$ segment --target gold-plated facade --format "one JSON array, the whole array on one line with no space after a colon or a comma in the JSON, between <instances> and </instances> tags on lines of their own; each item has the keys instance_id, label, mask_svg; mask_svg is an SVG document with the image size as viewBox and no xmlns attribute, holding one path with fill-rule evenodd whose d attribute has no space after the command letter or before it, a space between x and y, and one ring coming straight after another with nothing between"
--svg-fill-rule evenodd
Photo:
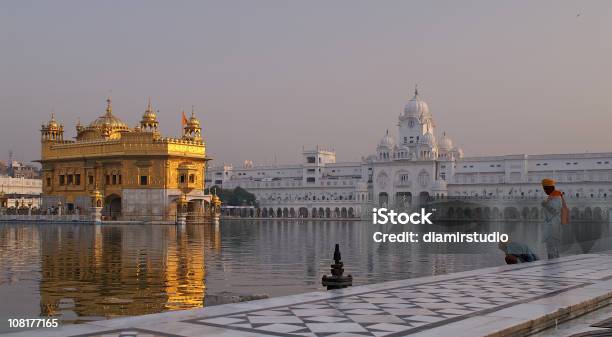
<instances>
[{"instance_id":1,"label":"gold-plated facade","mask_svg":"<svg viewBox=\"0 0 612 337\"><path fill-rule=\"evenodd\" d=\"M138 126L131 128L113 114L112 101L108 98L105 113L86 126L77 123L75 140L64 140L64 127L52 117L41 129L41 161L43 172L43 207L50 208L62 204L67 210L87 214L91 205L91 195L98 191L103 202L103 215L110 219L136 220L148 216L153 220L170 218L176 213L176 199L184 193L189 201L190 212L210 213L211 195L204 195L205 183L206 145L202 138L200 122L193 112L180 138L161 137L156 114L149 101Z\"/></svg>"}]
</instances>

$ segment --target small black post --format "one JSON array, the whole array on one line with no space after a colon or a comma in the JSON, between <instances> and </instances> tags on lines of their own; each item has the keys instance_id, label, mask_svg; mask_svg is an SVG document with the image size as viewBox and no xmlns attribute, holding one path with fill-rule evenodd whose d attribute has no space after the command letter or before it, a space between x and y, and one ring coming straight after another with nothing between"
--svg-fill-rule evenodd
<instances>
[{"instance_id":1,"label":"small black post","mask_svg":"<svg viewBox=\"0 0 612 337\"><path fill-rule=\"evenodd\" d=\"M333 257L334 263L330 265L331 267L331 276L324 275L322 278L322 285L327 287L327 290L346 288L347 287L352 286L352 275L344 276L343 262L341 260L341 255L339 247L339 244L335 244L335 248Z\"/></svg>"}]
</instances>

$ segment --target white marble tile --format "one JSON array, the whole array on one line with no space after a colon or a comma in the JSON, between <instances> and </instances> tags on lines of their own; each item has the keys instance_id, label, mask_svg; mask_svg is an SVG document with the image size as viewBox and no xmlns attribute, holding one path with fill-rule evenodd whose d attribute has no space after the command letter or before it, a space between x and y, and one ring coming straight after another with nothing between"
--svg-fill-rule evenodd
<instances>
[{"instance_id":1,"label":"white marble tile","mask_svg":"<svg viewBox=\"0 0 612 337\"><path fill-rule=\"evenodd\" d=\"M291 315L291 313L287 311L277 310L265 310L261 311L256 311L248 314L250 315L269 316L282 316Z\"/></svg>"},{"instance_id":2,"label":"white marble tile","mask_svg":"<svg viewBox=\"0 0 612 337\"><path fill-rule=\"evenodd\" d=\"M508 318L490 317L479 316L470 318L464 320L418 332L418 337L438 337L442 336L465 337L472 337L489 335L493 335L497 331L519 324L523 321L519 319Z\"/></svg>"},{"instance_id":3,"label":"white marble tile","mask_svg":"<svg viewBox=\"0 0 612 337\"><path fill-rule=\"evenodd\" d=\"M378 323L380 324L376 324L368 326L368 329L383 330L383 331L396 332L404 331L412 328L413 327L408 324L400 324L382 323Z\"/></svg>"},{"instance_id":4,"label":"white marble tile","mask_svg":"<svg viewBox=\"0 0 612 337\"><path fill-rule=\"evenodd\" d=\"M202 320L202 322L216 324L232 324L246 321L243 319L234 318L228 317L217 317L219 318L214 318Z\"/></svg>"},{"instance_id":5,"label":"white marble tile","mask_svg":"<svg viewBox=\"0 0 612 337\"><path fill-rule=\"evenodd\" d=\"M392 315L347 315L352 321L359 323L405 323L402 319Z\"/></svg>"},{"instance_id":6,"label":"white marble tile","mask_svg":"<svg viewBox=\"0 0 612 337\"><path fill-rule=\"evenodd\" d=\"M346 317L340 316L317 316L313 317L307 317L303 319L305 320L317 322L326 323L344 322L348 322L350 320Z\"/></svg>"},{"instance_id":7,"label":"white marble tile","mask_svg":"<svg viewBox=\"0 0 612 337\"><path fill-rule=\"evenodd\" d=\"M353 332L367 332L367 330L362 326L356 323L306 323L307 326L312 332L317 333L346 332L344 333Z\"/></svg>"},{"instance_id":8,"label":"white marble tile","mask_svg":"<svg viewBox=\"0 0 612 337\"><path fill-rule=\"evenodd\" d=\"M249 316L249 320L252 324L265 323L303 323L303 322L299 317L293 316Z\"/></svg>"},{"instance_id":9,"label":"white marble tile","mask_svg":"<svg viewBox=\"0 0 612 337\"><path fill-rule=\"evenodd\" d=\"M295 305L290 308L294 309L317 309L326 308L327 306L327 304L314 304L311 303L307 304Z\"/></svg>"},{"instance_id":10,"label":"white marble tile","mask_svg":"<svg viewBox=\"0 0 612 337\"><path fill-rule=\"evenodd\" d=\"M463 306L453 303L419 303L419 306L428 309L461 309L464 307Z\"/></svg>"},{"instance_id":11,"label":"white marble tile","mask_svg":"<svg viewBox=\"0 0 612 337\"><path fill-rule=\"evenodd\" d=\"M296 331L302 330L305 328L302 326L298 326L289 324L275 323L273 324L258 327L257 329L260 330L275 332L282 333L288 333Z\"/></svg>"},{"instance_id":12,"label":"white marble tile","mask_svg":"<svg viewBox=\"0 0 612 337\"><path fill-rule=\"evenodd\" d=\"M553 313L561 308L561 306L552 304L534 304L528 303L526 304L521 304L487 314L486 316L493 317L503 317L525 319L532 319Z\"/></svg>"},{"instance_id":13,"label":"white marble tile","mask_svg":"<svg viewBox=\"0 0 612 337\"><path fill-rule=\"evenodd\" d=\"M385 309L385 311L393 315L397 316L418 315L436 315L435 312L422 308L408 308L406 309Z\"/></svg>"},{"instance_id":14,"label":"white marble tile","mask_svg":"<svg viewBox=\"0 0 612 337\"><path fill-rule=\"evenodd\" d=\"M356 309L354 310L348 310L343 313L348 314L365 315L372 314L383 314L386 312L380 309Z\"/></svg>"},{"instance_id":15,"label":"white marble tile","mask_svg":"<svg viewBox=\"0 0 612 337\"><path fill-rule=\"evenodd\" d=\"M409 320L414 321L428 322L429 323L437 322L444 319L445 318L434 316L417 315L409 317Z\"/></svg>"},{"instance_id":16,"label":"white marble tile","mask_svg":"<svg viewBox=\"0 0 612 337\"><path fill-rule=\"evenodd\" d=\"M339 310L335 309L294 309L290 311L292 311L294 315L302 317L307 316L335 316L342 315L342 314Z\"/></svg>"},{"instance_id":17,"label":"white marble tile","mask_svg":"<svg viewBox=\"0 0 612 337\"><path fill-rule=\"evenodd\" d=\"M444 309L437 312L445 314L464 315L469 314L473 312L474 312L474 310L456 309Z\"/></svg>"},{"instance_id":18,"label":"white marble tile","mask_svg":"<svg viewBox=\"0 0 612 337\"><path fill-rule=\"evenodd\" d=\"M388 304L382 304L377 307L379 307L384 309L387 308L394 308L401 309L410 308L414 308L418 307L414 304L408 303L390 303Z\"/></svg>"}]
</instances>

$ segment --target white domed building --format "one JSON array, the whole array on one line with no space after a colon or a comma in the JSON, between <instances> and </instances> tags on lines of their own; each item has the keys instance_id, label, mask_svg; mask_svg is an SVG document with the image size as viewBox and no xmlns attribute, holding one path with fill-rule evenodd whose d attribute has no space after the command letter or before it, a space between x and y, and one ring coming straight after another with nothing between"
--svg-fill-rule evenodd
<instances>
[{"instance_id":1,"label":"white domed building","mask_svg":"<svg viewBox=\"0 0 612 337\"><path fill-rule=\"evenodd\" d=\"M464 157L462 149L444 132L437 132L431 108L415 88L414 95L407 102L398 117L397 132L387 130L371 152L355 162L336 162L335 151L318 148L303 151L303 162L291 165L255 165L252 161L240 168L229 165L221 165L210 169L208 184L230 189L239 186L255 194L259 203L257 209L249 211L251 216L266 217L350 218L355 217L369 218L372 207L388 207L397 210L416 209L431 197L491 198L496 199L542 197L541 178L552 177L563 183L561 188L570 198L612 198L612 153L547 154L543 155L507 155ZM113 121L116 132L122 132L121 125ZM612 220L612 208L609 213Z\"/></svg>"},{"instance_id":2,"label":"white domed building","mask_svg":"<svg viewBox=\"0 0 612 337\"><path fill-rule=\"evenodd\" d=\"M428 104L420 96L416 88L414 95L406 104L403 111L399 116L397 139L393 140L387 132L377 147L377 156L370 156L366 161L372 174L372 196L376 205L400 208L410 207L423 202L431 195L442 196L447 195L445 178L450 175L453 165L449 163L462 155L458 149L454 148L451 139L444 134L439 141L435 135L435 123ZM385 181L389 179L391 183L381 183ZM394 152L387 154L392 148Z\"/></svg>"}]
</instances>

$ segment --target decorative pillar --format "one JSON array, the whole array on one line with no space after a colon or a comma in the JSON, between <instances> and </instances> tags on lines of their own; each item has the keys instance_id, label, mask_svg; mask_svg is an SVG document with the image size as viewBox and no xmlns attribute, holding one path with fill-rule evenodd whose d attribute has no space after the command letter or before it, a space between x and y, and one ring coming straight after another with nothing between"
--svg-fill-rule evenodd
<instances>
[{"instance_id":1,"label":"decorative pillar","mask_svg":"<svg viewBox=\"0 0 612 337\"><path fill-rule=\"evenodd\" d=\"M222 203L220 198L216 194L213 194L212 199L211 216L214 223L219 223L220 219L221 211L221 205Z\"/></svg>"},{"instance_id":2,"label":"decorative pillar","mask_svg":"<svg viewBox=\"0 0 612 337\"><path fill-rule=\"evenodd\" d=\"M187 214L187 207L188 203L187 198L185 194L181 194L181 196L177 199L176 204L177 202L177 211L176 224L179 225L184 225L186 224Z\"/></svg>"},{"instance_id":3,"label":"decorative pillar","mask_svg":"<svg viewBox=\"0 0 612 337\"><path fill-rule=\"evenodd\" d=\"M102 212L103 206L102 195L98 190L94 190L91 194L90 196L91 202L91 209L90 214L91 212L92 221L96 224L100 224L102 221Z\"/></svg>"}]
</instances>

